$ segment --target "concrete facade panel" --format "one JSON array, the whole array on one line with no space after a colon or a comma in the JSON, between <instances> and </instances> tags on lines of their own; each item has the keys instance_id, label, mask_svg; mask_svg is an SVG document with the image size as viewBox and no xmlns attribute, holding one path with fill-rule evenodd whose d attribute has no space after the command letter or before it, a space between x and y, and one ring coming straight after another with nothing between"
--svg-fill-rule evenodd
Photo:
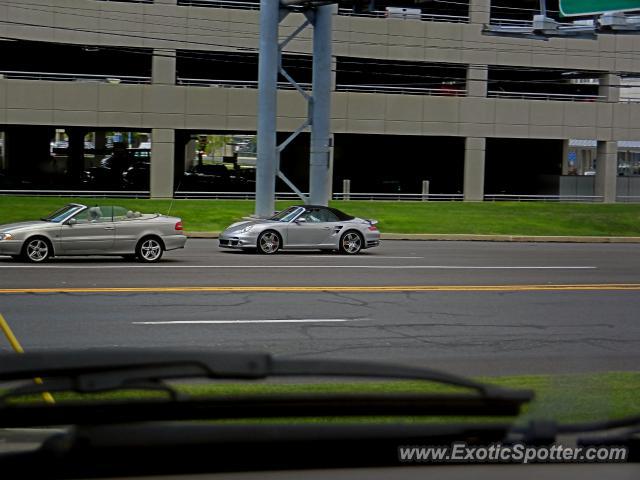
<instances>
[{"instance_id":1,"label":"concrete facade panel","mask_svg":"<svg viewBox=\"0 0 640 480\"><path fill-rule=\"evenodd\" d=\"M105 112L141 113L143 109L142 100L143 91L145 87L134 85L118 85L100 84L98 87L98 112Z\"/></svg>"},{"instance_id":2,"label":"concrete facade panel","mask_svg":"<svg viewBox=\"0 0 640 480\"><path fill-rule=\"evenodd\" d=\"M424 97L422 101L424 105L423 110L423 121L428 122L437 122L453 124L458 124L460 117L460 103L464 99L457 97L437 97Z\"/></svg>"},{"instance_id":3,"label":"concrete facade panel","mask_svg":"<svg viewBox=\"0 0 640 480\"><path fill-rule=\"evenodd\" d=\"M385 119L392 121L400 120L405 121L421 122L423 118L423 102L417 101L416 96L410 95L387 95L386 98L387 102Z\"/></svg>"},{"instance_id":4,"label":"concrete facade panel","mask_svg":"<svg viewBox=\"0 0 640 480\"><path fill-rule=\"evenodd\" d=\"M210 87L196 88L186 88L186 111L188 115L227 115L228 95L231 89Z\"/></svg>"},{"instance_id":5,"label":"concrete facade panel","mask_svg":"<svg viewBox=\"0 0 640 480\"><path fill-rule=\"evenodd\" d=\"M78 82L74 83L58 82L53 87L53 96L54 94L53 109L65 111L66 110L87 111L98 112L98 107L99 89L97 83L84 83Z\"/></svg>"},{"instance_id":6,"label":"concrete facade panel","mask_svg":"<svg viewBox=\"0 0 640 480\"><path fill-rule=\"evenodd\" d=\"M495 120L496 124L501 126L508 125L529 125L530 106L530 102L520 100L500 99L495 99Z\"/></svg>"},{"instance_id":7,"label":"concrete facade panel","mask_svg":"<svg viewBox=\"0 0 640 480\"><path fill-rule=\"evenodd\" d=\"M530 121L531 125L542 126L562 126L564 123L564 106L563 102L532 101L530 108Z\"/></svg>"},{"instance_id":8,"label":"concrete facade panel","mask_svg":"<svg viewBox=\"0 0 640 480\"><path fill-rule=\"evenodd\" d=\"M348 119L369 120L384 120L386 112L386 101L383 96L375 95L373 99L370 94L354 93L349 93L348 100L347 111Z\"/></svg>"},{"instance_id":9,"label":"concrete facade panel","mask_svg":"<svg viewBox=\"0 0 640 480\"><path fill-rule=\"evenodd\" d=\"M142 108L144 113L181 114L185 114L186 94L186 89L183 87L178 87L162 85L152 85L143 88L142 103Z\"/></svg>"},{"instance_id":10,"label":"concrete facade panel","mask_svg":"<svg viewBox=\"0 0 640 480\"><path fill-rule=\"evenodd\" d=\"M597 123L598 111L597 104L592 103L568 102L565 103L564 122L569 126L588 127L595 127Z\"/></svg>"}]
</instances>

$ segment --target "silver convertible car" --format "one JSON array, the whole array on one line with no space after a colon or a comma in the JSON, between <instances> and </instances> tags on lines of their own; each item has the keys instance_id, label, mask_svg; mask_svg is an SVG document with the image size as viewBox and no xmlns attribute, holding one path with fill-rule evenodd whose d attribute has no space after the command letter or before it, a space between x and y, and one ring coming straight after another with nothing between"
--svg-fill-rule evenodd
<instances>
[{"instance_id":1,"label":"silver convertible car","mask_svg":"<svg viewBox=\"0 0 640 480\"><path fill-rule=\"evenodd\" d=\"M321 206L306 205L291 207L276 214L269 219L249 220L234 223L219 235L219 246L223 248L246 249L256 249L258 253L273 254L282 249L308 249L337 250L344 254L356 254L362 249L378 246L380 241L380 232L376 226L377 221L358 218L346 214L334 208Z\"/></svg>"},{"instance_id":2,"label":"silver convertible car","mask_svg":"<svg viewBox=\"0 0 640 480\"><path fill-rule=\"evenodd\" d=\"M38 263L43 262L54 256L87 255L117 255L149 263L159 261L164 251L183 248L186 242L181 219L157 214L142 214L117 206L87 206L73 203L63 207L41 220L17 223L0 226L0 255L9 255L17 259Z\"/></svg>"}]
</instances>

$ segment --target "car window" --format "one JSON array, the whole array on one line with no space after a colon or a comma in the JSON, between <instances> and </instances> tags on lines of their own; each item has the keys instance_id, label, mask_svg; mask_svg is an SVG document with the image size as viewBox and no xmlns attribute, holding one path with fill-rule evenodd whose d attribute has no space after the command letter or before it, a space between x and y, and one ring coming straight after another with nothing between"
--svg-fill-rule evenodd
<instances>
[{"instance_id":1,"label":"car window","mask_svg":"<svg viewBox=\"0 0 640 480\"><path fill-rule=\"evenodd\" d=\"M318 215L322 222L335 222L339 221L336 215L335 215L330 211L326 209L318 209L317 215Z\"/></svg>"},{"instance_id":2,"label":"car window","mask_svg":"<svg viewBox=\"0 0 640 480\"><path fill-rule=\"evenodd\" d=\"M126 220L132 217L132 216L126 214L129 212L126 208L118 206L114 206L113 208L112 206L113 221L119 221Z\"/></svg>"},{"instance_id":3,"label":"car window","mask_svg":"<svg viewBox=\"0 0 640 480\"><path fill-rule=\"evenodd\" d=\"M295 218L299 212L300 207L290 207L269 218L272 220L283 222L288 222Z\"/></svg>"},{"instance_id":4,"label":"car window","mask_svg":"<svg viewBox=\"0 0 640 480\"><path fill-rule=\"evenodd\" d=\"M73 217L79 223L95 223L112 222L112 217L113 207L108 206L104 207L95 206L84 210Z\"/></svg>"},{"instance_id":5,"label":"car window","mask_svg":"<svg viewBox=\"0 0 640 480\"><path fill-rule=\"evenodd\" d=\"M300 215L299 219L303 219L308 223L319 223L323 221L320 217L321 217L320 213L318 209L313 209L311 210L307 210L302 214Z\"/></svg>"},{"instance_id":6,"label":"car window","mask_svg":"<svg viewBox=\"0 0 640 480\"><path fill-rule=\"evenodd\" d=\"M61 208L46 217L42 218L43 221L58 223L62 221L68 217L73 211L76 211L83 207L76 205L68 205Z\"/></svg>"}]
</instances>

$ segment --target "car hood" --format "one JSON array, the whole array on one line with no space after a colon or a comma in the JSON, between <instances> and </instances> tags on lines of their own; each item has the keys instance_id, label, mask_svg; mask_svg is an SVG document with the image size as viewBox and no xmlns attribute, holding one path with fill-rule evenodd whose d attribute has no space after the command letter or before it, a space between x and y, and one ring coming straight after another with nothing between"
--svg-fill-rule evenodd
<instances>
[{"instance_id":1,"label":"car hood","mask_svg":"<svg viewBox=\"0 0 640 480\"><path fill-rule=\"evenodd\" d=\"M0 232L7 233L5 232L10 232L29 228L48 224L51 222L47 222L38 220L36 221L32 221L20 222L2 225L0 225Z\"/></svg>"},{"instance_id":2,"label":"car hood","mask_svg":"<svg viewBox=\"0 0 640 480\"><path fill-rule=\"evenodd\" d=\"M263 219L256 220L245 220L238 222L232 224L225 229L225 231L233 231L241 229L251 225L259 225L267 223L280 223L271 220Z\"/></svg>"}]
</instances>

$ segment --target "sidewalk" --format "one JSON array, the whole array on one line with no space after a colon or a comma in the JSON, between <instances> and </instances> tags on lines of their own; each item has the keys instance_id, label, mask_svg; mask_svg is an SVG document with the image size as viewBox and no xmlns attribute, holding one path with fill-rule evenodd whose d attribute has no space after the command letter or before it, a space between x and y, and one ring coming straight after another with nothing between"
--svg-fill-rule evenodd
<instances>
[{"instance_id":1,"label":"sidewalk","mask_svg":"<svg viewBox=\"0 0 640 480\"><path fill-rule=\"evenodd\" d=\"M381 240L410 240L433 241L477 241L510 242L571 243L640 243L640 237L600 236L535 236L513 235L487 235L465 234L413 234L391 233L381 233ZM214 239L218 238L219 232L187 232L186 235L190 238L205 238Z\"/></svg>"}]
</instances>

